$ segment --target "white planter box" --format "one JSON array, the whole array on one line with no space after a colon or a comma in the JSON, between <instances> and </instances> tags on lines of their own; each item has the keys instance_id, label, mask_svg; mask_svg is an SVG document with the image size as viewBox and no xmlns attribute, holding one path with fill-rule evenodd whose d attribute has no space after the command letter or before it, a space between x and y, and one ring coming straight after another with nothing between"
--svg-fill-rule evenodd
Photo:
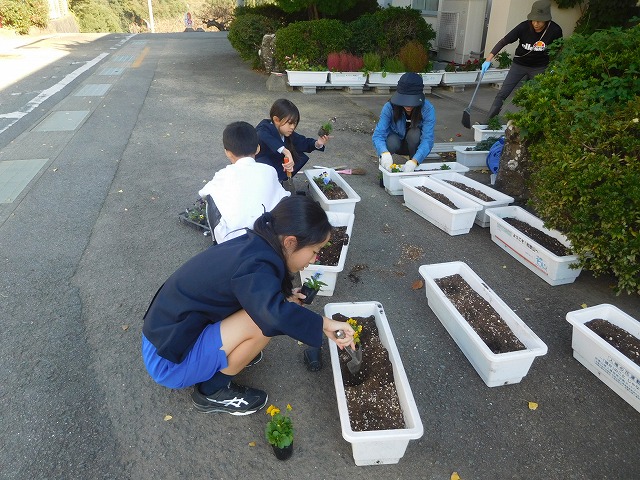
<instances>
[{"instance_id":1,"label":"white planter box","mask_svg":"<svg viewBox=\"0 0 640 480\"><path fill-rule=\"evenodd\" d=\"M482 208L479 204L469 198L458 193L428 176L400 180L400 184L403 186L405 205L410 209L450 235L468 234L473 224L477 213ZM421 186L446 195L459 209L453 209L417 188Z\"/></svg>"},{"instance_id":2,"label":"white planter box","mask_svg":"<svg viewBox=\"0 0 640 480\"><path fill-rule=\"evenodd\" d=\"M507 125L503 125L501 130L488 130L486 125L480 125L476 124L471 126L474 130L474 141L479 142L487 139L490 137L500 137L504 135L506 130Z\"/></svg>"},{"instance_id":3,"label":"white planter box","mask_svg":"<svg viewBox=\"0 0 640 480\"><path fill-rule=\"evenodd\" d=\"M335 85L343 86L356 85L364 85L367 79L367 75L362 72L329 72L329 80L330 84Z\"/></svg>"},{"instance_id":4,"label":"white planter box","mask_svg":"<svg viewBox=\"0 0 640 480\"><path fill-rule=\"evenodd\" d=\"M306 177L310 186L310 191L313 198L319 202L325 211L350 213L354 213L356 203L362 199L334 169L309 169L304 171ZM345 191L348 195L348 199L329 200L323 193L313 179L324 172L328 172L329 178Z\"/></svg>"},{"instance_id":5,"label":"white planter box","mask_svg":"<svg viewBox=\"0 0 640 480\"><path fill-rule=\"evenodd\" d=\"M490 219L486 212L488 208L492 208L506 206L514 201L513 197L504 194L486 185L462 175L455 173L439 173L431 176L431 178L437 181L443 182L444 185L458 193L471 199L482 207L476 214L475 223L481 227L485 228L490 226ZM495 201L484 201L463 190L457 188L449 183L446 183L445 180L453 181L461 183L477 190L491 197Z\"/></svg>"},{"instance_id":6,"label":"white planter box","mask_svg":"<svg viewBox=\"0 0 640 480\"><path fill-rule=\"evenodd\" d=\"M383 184L387 192L391 195L402 195L403 191L400 180L417 176L422 176L445 172L455 172L463 174L469 171L469 168L456 162L425 162L420 165L412 172L390 172L379 164L379 170L382 174L383 180ZM443 164L448 166L450 170L442 170L441 167Z\"/></svg>"},{"instance_id":7,"label":"white planter box","mask_svg":"<svg viewBox=\"0 0 640 480\"><path fill-rule=\"evenodd\" d=\"M456 153L456 162L466 166L471 169L480 169L487 168L486 162L489 151L467 151L466 149L471 147L463 146L453 146Z\"/></svg>"},{"instance_id":8,"label":"white planter box","mask_svg":"<svg viewBox=\"0 0 640 480\"><path fill-rule=\"evenodd\" d=\"M377 302L357 302L353 303L330 303L325 306L324 311L325 316L330 317L337 313L353 317L366 317L374 315L381 342L388 352L390 361L393 366L394 380L400 403L404 415L405 429L369 431L355 431L351 429L348 410L336 343L330 341L329 345L336 395L343 438L352 444L352 451L355 464L359 466L370 465L391 464L398 463L405 453L409 440L420 438L423 434L423 427L417 407L398 351L385 314L382 305Z\"/></svg>"},{"instance_id":9,"label":"white planter box","mask_svg":"<svg viewBox=\"0 0 640 480\"><path fill-rule=\"evenodd\" d=\"M509 71L508 67L507 69L491 69L487 70L481 80L481 84L496 83L500 83L504 81Z\"/></svg>"},{"instance_id":10,"label":"white planter box","mask_svg":"<svg viewBox=\"0 0 640 480\"><path fill-rule=\"evenodd\" d=\"M370 72L368 75L367 83L375 85L387 85L396 86L399 80L403 73L392 73L374 72Z\"/></svg>"},{"instance_id":11,"label":"white planter box","mask_svg":"<svg viewBox=\"0 0 640 480\"><path fill-rule=\"evenodd\" d=\"M336 227L347 226L346 232L349 236L349 244L342 249L337 266L332 266L311 264L306 268L299 272L302 283L317 272L321 274L319 279L327 284L321 288L317 295L320 296L332 296L334 292L338 274L343 270L349 245L351 244L351 237L355 215L353 213L331 212L327 212L328 219L332 226Z\"/></svg>"},{"instance_id":12,"label":"white planter box","mask_svg":"<svg viewBox=\"0 0 640 480\"><path fill-rule=\"evenodd\" d=\"M640 338L640 322L611 304L602 304L580 310L568 312L565 317L573 326L572 339L573 356L604 383L640 413L640 367L623 354L608 343L585 325L589 321L598 318L603 319L625 330L637 338Z\"/></svg>"},{"instance_id":13,"label":"white planter box","mask_svg":"<svg viewBox=\"0 0 640 480\"><path fill-rule=\"evenodd\" d=\"M321 86L326 84L327 82L328 71L298 71L286 70L287 76L287 80L290 86Z\"/></svg>"},{"instance_id":14,"label":"white planter box","mask_svg":"<svg viewBox=\"0 0 640 480\"><path fill-rule=\"evenodd\" d=\"M546 229L542 220L536 217L520 207L514 206L508 206L488 209L486 212L490 219L490 230L492 240L509 254L552 286L570 283L574 282L582 268L573 269L569 266L578 262L577 255L557 256L503 220L504 217L511 217L525 222L556 239L565 246L570 248L571 244L562 233L556 230Z\"/></svg>"},{"instance_id":15,"label":"white planter box","mask_svg":"<svg viewBox=\"0 0 640 480\"><path fill-rule=\"evenodd\" d=\"M478 71L472 71L468 72L444 72L442 79L442 84L446 86L459 85L463 85L476 83L478 75Z\"/></svg>"},{"instance_id":16,"label":"white planter box","mask_svg":"<svg viewBox=\"0 0 640 480\"><path fill-rule=\"evenodd\" d=\"M423 80L424 86L436 86L440 84L442 80L444 74L444 70L439 70L441 71L436 71L424 73L420 74Z\"/></svg>"},{"instance_id":17,"label":"white planter box","mask_svg":"<svg viewBox=\"0 0 640 480\"><path fill-rule=\"evenodd\" d=\"M540 339L487 285L465 262L450 262L446 263L419 266L419 273L425 280L427 300L430 307L488 387L519 383L528 372L536 356L547 354L547 346ZM493 353L485 343L458 311L435 282L437 278L458 274L481 296L490 304L507 324L515 335L525 346L526 350L497 354Z\"/></svg>"}]
</instances>

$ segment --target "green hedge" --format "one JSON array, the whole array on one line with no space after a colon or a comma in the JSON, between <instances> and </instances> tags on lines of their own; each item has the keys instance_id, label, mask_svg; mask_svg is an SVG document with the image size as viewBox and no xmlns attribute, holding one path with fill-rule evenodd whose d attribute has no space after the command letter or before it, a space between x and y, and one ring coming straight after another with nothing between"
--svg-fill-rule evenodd
<instances>
[{"instance_id":1,"label":"green hedge","mask_svg":"<svg viewBox=\"0 0 640 480\"><path fill-rule=\"evenodd\" d=\"M46 28L48 24L48 5L46 0L0 0L0 16L3 26L16 30L19 34L28 34L30 27Z\"/></svg>"},{"instance_id":2,"label":"green hedge","mask_svg":"<svg viewBox=\"0 0 640 480\"><path fill-rule=\"evenodd\" d=\"M523 108L518 113L507 115L514 119L526 141L532 157L531 202L536 211L549 227L562 231L572 243L582 265L596 275L612 274L617 278L616 292L640 293L640 72L640 26L626 30L616 28L597 32L588 36L575 34L566 40L545 73L526 83L515 95L513 102Z\"/></svg>"},{"instance_id":3,"label":"green hedge","mask_svg":"<svg viewBox=\"0 0 640 480\"><path fill-rule=\"evenodd\" d=\"M349 42L350 32L344 23L338 20L321 19L310 21L297 22L280 29L276 33L276 58L278 64L283 65L285 57L295 55L299 57L308 59L312 66L321 66L326 65L328 53L345 50Z\"/></svg>"},{"instance_id":4,"label":"green hedge","mask_svg":"<svg viewBox=\"0 0 640 480\"><path fill-rule=\"evenodd\" d=\"M401 48L409 42L415 40L424 46L427 51L431 51L432 46L430 42L436 38L436 33L430 24L426 23L419 11L411 8L388 7L379 11L374 14L379 20L383 27L378 34L382 57L394 57L398 55Z\"/></svg>"},{"instance_id":5,"label":"green hedge","mask_svg":"<svg viewBox=\"0 0 640 480\"><path fill-rule=\"evenodd\" d=\"M252 66L257 69L260 65L260 60L258 55L258 51L261 46L263 35L275 33L280 26L280 22L276 19L254 14L243 14L235 18L232 22L229 28L228 39L233 47L238 51L242 59L252 62Z\"/></svg>"}]
</instances>

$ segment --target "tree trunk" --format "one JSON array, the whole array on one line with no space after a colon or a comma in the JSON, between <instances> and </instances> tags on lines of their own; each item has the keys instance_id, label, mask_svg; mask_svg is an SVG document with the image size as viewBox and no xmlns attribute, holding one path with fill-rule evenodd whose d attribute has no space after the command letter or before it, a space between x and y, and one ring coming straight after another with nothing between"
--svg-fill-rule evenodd
<instances>
[{"instance_id":1,"label":"tree trunk","mask_svg":"<svg viewBox=\"0 0 640 480\"><path fill-rule=\"evenodd\" d=\"M520 132L518 127L511 121L509 121L505 133L505 141L503 150L500 158L500 162L495 184L496 189L512 197L518 202L524 203L530 198L529 183L530 178L531 160L526 144L520 137Z\"/></svg>"}]
</instances>

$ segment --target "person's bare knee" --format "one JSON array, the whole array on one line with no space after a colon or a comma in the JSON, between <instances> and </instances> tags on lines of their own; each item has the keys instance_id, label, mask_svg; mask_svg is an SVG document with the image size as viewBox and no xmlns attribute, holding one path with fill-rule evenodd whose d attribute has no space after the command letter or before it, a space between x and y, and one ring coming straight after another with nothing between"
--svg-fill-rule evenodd
<instances>
[{"instance_id":1,"label":"person's bare knee","mask_svg":"<svg viewBox=\"0 0 640 480\"><path fill-rule=\"evenodd\" d=\"M261 330L245 311L242 310L231 315L222 321L220 329L222 342L222 350L226 353L228 365L229 366L221 371L227 374L235 374L242 370L259 352L263 350L268 343L270 338L263 335Z\"/></svg>"}]
</instances>

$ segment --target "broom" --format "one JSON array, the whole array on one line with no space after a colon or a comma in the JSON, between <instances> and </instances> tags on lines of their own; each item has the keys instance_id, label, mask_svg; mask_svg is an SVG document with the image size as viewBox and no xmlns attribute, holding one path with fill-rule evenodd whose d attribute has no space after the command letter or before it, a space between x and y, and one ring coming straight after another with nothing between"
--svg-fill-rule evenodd
<instances>
[{"instance_id":1,"label":"broom","mask_svg":"<svg viewBox=\"0 0 640 480\"><path fill-rule=\"evenodd\" d=\"M479 77L477 83L475 90L473 94L470 102L467 108L463 112L462 120L462 124L465 128L470 129L471 127L471 120L470 116L471 112L471 107L479 87L482 79L484 75L484 72L481 72Z\"/></svg>"}]
</instances>

